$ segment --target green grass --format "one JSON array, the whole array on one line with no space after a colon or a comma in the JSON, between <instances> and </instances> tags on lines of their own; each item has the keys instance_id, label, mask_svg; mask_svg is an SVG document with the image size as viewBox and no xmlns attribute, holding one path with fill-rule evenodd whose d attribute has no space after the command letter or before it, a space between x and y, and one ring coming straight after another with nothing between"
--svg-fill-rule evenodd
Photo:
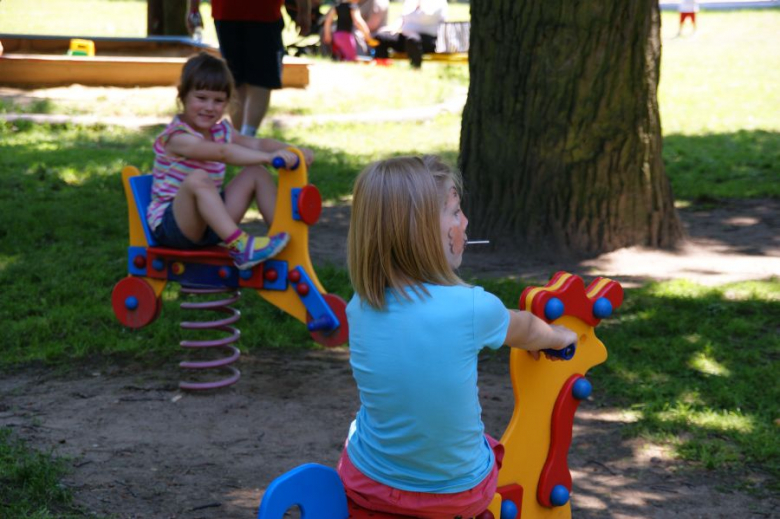
<instances>
[{"instance_id":1,"label":"green grass","mask_svg":"<svg viewBox=\"0 0 780 519\"><path fill-rule=\"evenodd\" d=\"M695 35L676 38L678 13L663 12L662 31L663 44L659 96L664 142L663 156L676 198L689 201L731 198L780 197L780 90L774 87L780 83L780 33L776 29L780 23L780 10L722 12L704 11L697 17L699 28Z\"/></svg>"},{"instance_id":2,"label":"green grass","mask_svg":"<svg viewBox=\"0 0 780 519\"><path fill-rule=\"evenodd\" d=\"M756 198L767 197L780 198L780 132L739 130L731 133L692 135L674 134L665 137L663 155L666 168L672 183L677 201L685 200L709 202L731 198Z\"/></svg>"},{"instance_id":3,"label":"green grass","mask_svg":"<svg viewBox=\"0 0 780 519\"><path fill-rule=\"evenodd\" d=\"M23 441L12 437L10 428L0 428L0 517L7 519L77 519L94 516L86 514L72 505L72 495L68 489L59 484L59 480L67 471L64 460L56 458L50 453L38 452L29 448Z\"/></svg>"},{"instance_id":4,"label":"green grass","mask_svg":"<svg viewBox=\"0 0 780 519\"><path fill-rule=\"evenodd\" d=\"M0 353L0 369L11 369L35 360L62 365L87 359L133 358L152 365L179 358L179 293L174 285L165 291L163 317L144 329L132 331L120 327L108 303L114 283L126 274L127 216L118 173L126 163L148 170L151 164L151 143L158 128L136 131L116 128L0 123L0 322L4 323L4 346ZM733 472L738 483L750 487L745 471L755 470L771 474L771 488L777 488L779 454L777 369L780 280L706 288L682 281L656 283L628 290L624 307L598 329L610 352L610 361L592 372L598 402L616 406L635 419L625 433L672 446L674 455L704 467ZM675 39L676 14L663 13L664 46L659 97L665 138L664 159L678 200L780 197L780 94L774 86L780 83L780 10L756 12L702 13L696 37ZM304 91L285 90L273 94L273 115L318 115L435 105L458 94L468 83L467 67L426 64L418 75L402 67L385 68L316 62L311 86ZM426 122L319 124L268 131L268 135L313 147L317 155L311 178L329 202L347 198L354 176L367 162L393 154L438 153L454 164L457 160L460 117L446 113ZM143 36L145 19L143 0L49 0L34 2L1 0L0 32ZM170 115L174 109L172 89L108 89L87 104L72 95L79 87L58 90L52 97L35 97L27 106L15 99L0 99L0 111L114 115ZM242 329L251 330L252 341L242 341L242 348L252 353L267 348L308 348L314 345L301 325L250 292L242 298ZM0 432L0 483L11 489L26 489L15 501L40 504L46 501L20 479L9 479L11 459L34 461L50 479L35 477L54 495L61 467L47 455L33 453ZM328 290L347 298L352 293L344 270L318 267L318 275ZM508 306L515 306L522 285L514 279L476 281L502 297ZM420 87L410 95L401 95L398 86L413 82ZM53 517L68 505L47 505ZM24 511L16 517L47 517Z\"/></svg>"}]
</instances>

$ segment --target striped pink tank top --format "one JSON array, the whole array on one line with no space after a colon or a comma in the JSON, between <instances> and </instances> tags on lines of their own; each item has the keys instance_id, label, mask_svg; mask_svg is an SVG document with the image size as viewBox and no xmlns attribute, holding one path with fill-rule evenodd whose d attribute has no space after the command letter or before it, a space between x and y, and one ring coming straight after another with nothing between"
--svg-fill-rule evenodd
<instances>
[{"instance_id":1,"label":"striped pink tank top","mask_svg":"<svg viewBox=\"0 0 780 519\"><path fill-rule=\"evenodd\" d=\"M173 200L185 177L194 170L201 169L207 172L217 188L221 189L224 180L226 168L225 163L189 159L181 156L170 154L164 149L172 135L183 132L202 138L202 135L180 119L178 114L161 134L156 138L153 148L155 155L152 173L153 177L151 201L147 210L147 220L153 231L160 223L166 209ZM222 143L231 143L234 129L227 120L222 120L211 128L213 142Z\"/></svg>"}]
</instances>

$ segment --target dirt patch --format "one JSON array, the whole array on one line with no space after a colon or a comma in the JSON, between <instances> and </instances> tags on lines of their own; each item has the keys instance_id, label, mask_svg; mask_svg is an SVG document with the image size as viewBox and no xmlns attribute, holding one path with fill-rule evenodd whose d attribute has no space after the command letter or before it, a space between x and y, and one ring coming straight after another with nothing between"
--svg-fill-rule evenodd
<instances>
[{"instance_id":1,"label":"dirt patch","mask_svg":"<svg viewBox=\"0 0 780 519\"><path fill-rule=\"evenodd\" d=\"M559 270L565 270L590 279L596 276L605 276L618 280L628 287L651 280L663 280L683 278L707 285L780 276L780 200L770 199L723 201L713 207L689 207L679 211L687 236L675 250L658 250L636 247L623 249L592 258L578 260L533 250L519 250L510 246L474 245L467 250L461 270L464 275L493 276L513 276L536 282L546 282L552 274ZM310 235L311 256L318 262L346 267L346 238L349 225L350 207L346 205L324 207L322 216ZM248 227L259 232L266 231L262 222L250 222Z\"/></svg>"},{"instance_id":2,"label":"dirt patch","mask_svg":"<svg viewBox=\"0 0 780 519\"><path fill-rule=\"evenodd\" d=\"M254 517L263 489L277 476L304 462L318 462L334 467L358 400L345 349L288 353L268 352L240 359L243 379L231 388L203 394L182 393L175 386L181 376L175 365L145 370L136 366L89 366L56 375L49 370L32 368L0 375L0 426L9 426L36 447L70 458L73 472L63 482L74 490L77 503L92 512L127 519L198 519ZM777 517L780 501L775 498L758 499L735 489L729 480L674 460L664 446L621 437L621 428L632 419L613 408L598 407L598 395L579 409L569 459L574 479L573 510L576 518L693 518ZM690 239L675 252L645 251L636 247L580 262L511 251L470 251L463 269L482 275L511 275L543 280L556 270L565 269L587 276L609 275L628 284L649 279L684 277L708 284L780 274L779 202L772 200L731 202L713 209L681 211ZM488 432L500 437L510 417L514 405L505 352L480 362L480 388ZM327 207L310 240L314 261L343 265L349 207Z\"/></svg>"},{"instance_id":3,"label":"dirt patch","mask_svg":"<svg viewBox=\"0 0 780 519\"><path fill-rule=\"evenodd\" d=\"M265 352L258 356L244 356L240 362L244 377L234 387L206 394L181 393L175 386L180 374L175 368L146 370L130 366L93 366L57 376L44 369L4 374L0 382L3 403L0 425L9 426L33 445L71 458L72 472L63 482L75 491L77 503L92 512L128 519L172 519L253 518L263 491L273 478L304 462L316 462L335 467L348 425L359 405L345 349L296 353ZM597 402L586 402L578 412L569 460L574 479L573 508L575 518L700 518L773 517L779 503L774 499L760 500L735 490L725 481L672 460L663 447L621 437L621 427L631 419L615 409L596 407ZM487 431L500 437L512 413L513 399L505 352L480 362L481 395Z\"/></svg>"}]
</instances>

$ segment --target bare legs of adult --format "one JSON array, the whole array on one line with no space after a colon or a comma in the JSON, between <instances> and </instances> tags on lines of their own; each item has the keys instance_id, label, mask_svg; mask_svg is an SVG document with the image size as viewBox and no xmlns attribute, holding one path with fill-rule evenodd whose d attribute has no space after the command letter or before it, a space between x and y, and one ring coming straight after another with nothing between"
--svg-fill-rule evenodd
<instances>
[{"instance_id":1,"label":"bare legs of adult","mask_svg":"<svg viewBox=\"0 0 780 519\"><path fill-rule=\"evenodd\" d=\"M271 89L252 85L244 83L237 87L237 97L236 102L231 110L231 118L234 127L240 130L241 134L248 135L254 137L261 123L267 112L270 105Z\"/></svg>"}]
</instances>

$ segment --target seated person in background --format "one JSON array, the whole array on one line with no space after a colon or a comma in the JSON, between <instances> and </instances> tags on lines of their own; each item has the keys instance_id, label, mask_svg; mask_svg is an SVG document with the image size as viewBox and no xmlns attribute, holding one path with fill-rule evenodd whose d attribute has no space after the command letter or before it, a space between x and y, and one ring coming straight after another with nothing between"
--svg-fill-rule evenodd
<instances>
[{"instance_id":1,"label":"seated person in background","mask_svg":"<svg viewBox=\"0 0 780 519\"><path fill-rule=\"evenodd\" d=\"M388 50L392 48L397 51L406 52L409 57L412 67L417 68L421 67L423 53L431 53L435 51L437 35L439 26L445 19L447 12L447 0L405 0L402 9L400 24L396 28L380 32L375 36L379 43L376 49L375 57L379 59L387 59L389 55Z\"/></svg>"},{"instance_id":2,"label":"seated person in background","mask_svg":"<svg viewBox=\"0 0 780 519\"><path fill-rule=\"evenodd\" d=\"M361 15L365 21L372 36L374 36L381 30L387 26L388 22L389 0L359 0L358 4L360 9ZM358 49L358 54L366 56L370 55L370 48L363 37L362 33L356 33Z\"/></svg>"},{"instance_id":3,"label":"seated person in background","mask_svg":"<svg viewBox=\"0 0 780 519\"><path fill-rule=\"evenodd\" d=\"M366 22L371 33L374 34L387 25L388 21L389 0L359 0L358 4L363 18Z\"/></svg>"},{"instance_id":4,"label":"seated person in background","mask_svg":"<svg viewBox=\"0 0 780 519\"><path fill-rule=\"evenodd\" d=\"M335 59L342 61L355 61L357 57L357 41L355 35L355 28L359 29L368 43L375 43L363 18L358 7L358 0L343 0L328 11L324 21L322 38L323 43L332 45L332 54ZM332 34L332 27L334 16L336 20L336 30Z\"/></svg>"}]
</instances>

